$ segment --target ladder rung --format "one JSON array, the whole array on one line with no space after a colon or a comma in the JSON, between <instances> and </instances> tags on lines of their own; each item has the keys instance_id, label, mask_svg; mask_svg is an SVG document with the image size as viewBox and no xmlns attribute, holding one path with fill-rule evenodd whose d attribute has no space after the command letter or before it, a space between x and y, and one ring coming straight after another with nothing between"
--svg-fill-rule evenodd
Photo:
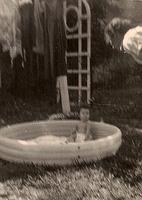
<instances>
[{"instance_id":1,"label":"ladder rung","mask_svg":"<svg viewBox=\"0 0 142 200\"><path fill-rule=\"evenodd\" d=\"M68 57L72 57L85 56L89 56L89 53L85 52L80 53L76 52L71 52L69 53L70 52L66 53L67 58Z\"/></svg>"},{"instance_id":2,"label":"ladder rung","mask_svg":"<svg viewBox=\"0 0 142 200\"><path fill-rule=\"evenodd\" d=\"M84 90L89 91L91 89L87 87L82 87L80 88L76 86L68 86L68 89L71 90Z\"/></svg>"},{"instance_id":3,"label":"ladder rung","mask_svg":"<svg viewBox=\"0 0 142 200\"><path fill-rule=\"evenodd\" d=\"M81 18L84 19L88 19L91 18L87 15L82 15Z\"/></svg>"},{"instance_id":4,"label":"ladder rung","mask_svg":"<svg viewBox=\"0 0 142 200\"><path fill-rule=\"evenodd\" d=\"M90 74L90 71L86 70L68 70L66 71L70 74Z\"/></svg>"},{"instance_id":5,"label":"ladder rung","mask_svg":"<svg viewBox=\"0 0 142 200\"><path fill-rule=\"evenodd\" d=\"M76 34L72 35L67 35L67 37L66 35L67 39L72 39L85 38L90 38L90 35L86 34Z\"/></svg>"}]
</instances>

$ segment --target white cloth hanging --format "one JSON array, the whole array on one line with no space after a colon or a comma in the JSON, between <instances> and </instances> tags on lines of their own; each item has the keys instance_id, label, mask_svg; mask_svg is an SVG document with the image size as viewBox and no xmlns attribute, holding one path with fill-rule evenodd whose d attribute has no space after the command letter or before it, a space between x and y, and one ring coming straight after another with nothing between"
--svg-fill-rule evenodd
<instances>
[{"instance_id":1,"label":"white cloth hanging","mask_svg":"<svg viewBox=\"0 0 142 200\"><path fill-rule=\"evenodd\" d=\"M44 12L43 8L44 4L40 2L42 1L38 0L35 0L34 3L34 19L35 23L36 35L36 47L35 45L34 50L36 53L43 54L44 54L44 32L43 21L42 17Z\"/></svg>"},{"instance_id":2,"label":"white cloth hanging","mask_svg":"<svg viewBox=\"0 0 142 200\"><path fill-rule=\"evenodd\" d=\"M129 30L125 35L123 41L123 47L125 52L131 55L136 62L140 64L142 64L142 26L138 26L134 28Z\"/></svg>"},{"instance_id":3,"label":"white cloth hanging","mask_svg":"<svg viewBox=\"0 0 142 200\"><path fill-rule=\"evenodd\" d=\"M0 0L0 43L2 46L3 51L10 51L10 54L12 59L18 54L22 54L21 41L20 21L20 15L17 1L11 0Z\"/></svg>"},{"instance_id":4,"label":"white cloth hanging","mask_svg":"<svg viewBox=\"0 0 142 200\"><path fill-rule=\"evenodd\" d=\"M62 109L64 114L68 114L70 111L70 105L69 96L68 89L67 76L59 76L58 75L56 84L57 92L57 102L58 104L61 97L62 106Z\"/></svg>"},{"instance_id":5,"label":"white cloth hanging","mask_svg":"<svg viewBox=\"0 0 142 200\"><path fill-rule=\"evenodd\" d=\"M27 4L31 3L32 5L32 0L17 0L19 1L19 5L22 6L24 4L29 3Z\"/></svg>"}]
</instances>

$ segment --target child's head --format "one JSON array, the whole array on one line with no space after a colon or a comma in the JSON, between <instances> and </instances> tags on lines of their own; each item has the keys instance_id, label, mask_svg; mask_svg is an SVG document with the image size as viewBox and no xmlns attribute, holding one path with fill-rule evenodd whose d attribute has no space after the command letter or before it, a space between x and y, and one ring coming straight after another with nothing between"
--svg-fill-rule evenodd
<instances>
[{"instance_id":1,"label":"child's head","mask_svg":"<svg viewBox=\"0 0 142 200\"><path fill-rule=\"evenodd\" d=\"M89 120L90 116L90 109L89 105L83 104L85 105L81 105L80 108L80 114L79 112L80 116L80 120L84 122L87 122Z\"/></svg>"}]
</instances>

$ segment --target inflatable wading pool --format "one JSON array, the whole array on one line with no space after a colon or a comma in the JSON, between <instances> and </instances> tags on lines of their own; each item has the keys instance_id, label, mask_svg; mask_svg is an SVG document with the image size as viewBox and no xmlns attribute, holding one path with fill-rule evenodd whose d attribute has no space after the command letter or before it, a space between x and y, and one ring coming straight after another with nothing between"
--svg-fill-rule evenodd
<instances>
[{"instance_id":1,"label":"inflatable wading pool","mask_svg":"<svg viewBox=\"0 0 142 200\"><path fill-rule=\"evenodd\" d=\"M46 121L27 123L19 124L10 126L0 129L0 158L6 160L14 162L25 163L45 164L50 165L65 165L72 164L76 163L76 161L80 162L84 161L89 162L104 158L110 156L115 155L121 144L121 131L117 127L107 124L103 123L91 122L94 132L94 140L82 142L83 143L60 143L54 142L56 143L51 142L46 144L46 141L38 142L34 142L34 138L41 136L50 135L61 137L66 137L70 135L73 129L78 122L79 121L72 121Z\"/></svg>"}]
</instances>

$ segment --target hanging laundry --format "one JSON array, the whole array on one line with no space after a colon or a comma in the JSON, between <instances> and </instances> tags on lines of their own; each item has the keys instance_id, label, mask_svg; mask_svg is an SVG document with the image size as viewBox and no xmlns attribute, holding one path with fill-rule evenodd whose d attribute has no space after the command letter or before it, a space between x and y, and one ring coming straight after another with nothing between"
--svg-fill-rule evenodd
<instances>
[{"instance_id":1,"label":"hanging laundry","mask_svg":"<svg viewBox=\"0 0 142 200\"><path fill-rule=\"evenodd\" d=\"M23 6L22 5L31 3L32 4L33 3L32 0L19 0L19 6Z\"/></svg>"},{"instance_id":2,"label":"hanging laundry","mask_svg":"<svg viewBox=\"0 0 142 200\"><path fill-rule=\"evenodd\" d=\"M35 38L34 21L34 14L33 3L32 1L22 0L20 4L20 8L21 24L21 32L22 48L24 56L24 81L25 93L27 92L28 94L31 85L33 84L32 73L32 63L33 49Z\"/></svg>"},{"instance_id":3,"label":"hanging laundry","mask_svg":"<svg viewBox=\"0 0 142 200\"><path fill-rule=\"evenodd\" d=\"M51 76L54 81L56 77L60 75L66 75L67 72L66 67L65 55L66 47L66 39L64 22L63 17L63 0L55 0L49 1L51 0L47 0L45 1L44 14L44 27L45 35L44 33L45 41L45 73L47 77L47 78L51 80Z\"/></svg>"},{"instance_id":4,"label":"hanging laundry","mask_svg":"<svg viewBox=\"0 0 142 200\"><path fill-rule=\"evenodd\" d=\"M20 4L20 8L21 24L22 41L22 47L26 50L32 51L30 50L33 48L34 36L34 25L33 27L34 22L33 5L31 1L25 0L27 1L23 0L22 0Z\"/></svg>"},{"instance_id":5,"label":"hanging laundry","mask_svg":"<svg viewBox=\"0 0 142 200\"><path fill-rule=\"evenodd\" d=\"M57 0L56 11L56 19L54 27L55 27L54 30L54 57L55 75L58 76L62 76L67 74L67 68L65 56L67 45L66 35L65 31L65 27L63 15L63 1L65 0Z\"/></svg>"},{"instance_id":6,"label":"hanging laundry","mask_svg":"<svg viewBox=\"0 0 142 200\"><path fill-rule=\"evenodd\" d=\"M44 30L45 50L45 79L49 80L49 83L51 78L53 82L54 80L55 82L55 74L54 57L54 29L56 17L56 8L57 0L50 1L48 0L45 2L44 13Z\"/></svg>"},{"instance_id":7,"label":"hanging laundry","mask_svg":"<svg viewBox=\"0 0 142 200\"><path fill-rule=\"evenodd\" d=\"M17 54L21 54L22 53L21 46L21 38L20 23L20 17L18 8L18 4L16 0L0 0L0 38L0 42L2 46L3 51L10 51L11 58L13 59Z\"/></svg>"},{"instance_id":8,"label":"hanging laundry","mask_svg":"<svg viewBox=\"0 0 142 200\"><path fill-rule=\"evenodd\" d=\"M44 26L43 28L44 22L43 16L44 8L44 3L40 0L34 0L34 21L35 27L36 31L35 29L36 35L35 34L36 39L35 37L36 42L35 42L36 44L34 48L34 50L36 53L43 54L44 52Z\"/></svg>"}]
</instances>

